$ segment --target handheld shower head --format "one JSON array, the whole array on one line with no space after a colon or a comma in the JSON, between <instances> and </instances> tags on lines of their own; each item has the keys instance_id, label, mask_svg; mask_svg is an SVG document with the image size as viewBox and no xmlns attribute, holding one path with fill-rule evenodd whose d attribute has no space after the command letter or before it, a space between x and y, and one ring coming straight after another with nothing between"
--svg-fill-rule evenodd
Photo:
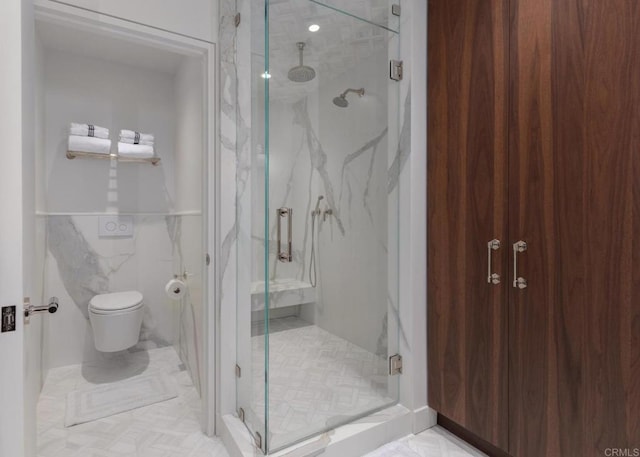
<instances>
[{"instance_id":1,"label":"handheld shower head","mask_svg":"<svg viewBox=\"0 0 640 457\"><path fill-rule=\"evenodd\" d=\"M317 202L313 214L319 214L320 212L319 208L321 200L325 199L324 198L324 196L320 195L317 200Z\"/></svg>"}]
</instances>

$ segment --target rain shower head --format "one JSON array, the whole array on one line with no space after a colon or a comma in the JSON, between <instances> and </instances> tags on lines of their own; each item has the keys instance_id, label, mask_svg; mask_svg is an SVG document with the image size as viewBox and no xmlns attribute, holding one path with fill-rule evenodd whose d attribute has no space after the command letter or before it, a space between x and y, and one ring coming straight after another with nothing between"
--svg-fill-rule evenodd
<instances>
[{"instance_id":1,"label":"rain shower head","mask_svg":"<svg viewBox=\"0 0 640 457\"><path fill-rule=\"evenodd\" d=\"M346 97L346 96L349 92L353 92L358 94L360 98L361 97L365 94L365 90L364 88L358 89L353 89L349 88L337 97L333 98L333 103L337 106L341 108L345 108L348 107L349 103Z\"/></svg>"},{"instance_id":2,"label":"rain shower head","mask_svg":"<svg viewBox=\"0 0 640 457\"><path fill-rule=\"evenodd\" d=\"M299 51L299 65L290 69L288 73L288 77L290 81L297 82L308 82L314 79L316 75L315 71L312 67L304 65L303 60L303 54L305 43L303 42L298 42L297 44Z\"/></svg>"}]
</instances>

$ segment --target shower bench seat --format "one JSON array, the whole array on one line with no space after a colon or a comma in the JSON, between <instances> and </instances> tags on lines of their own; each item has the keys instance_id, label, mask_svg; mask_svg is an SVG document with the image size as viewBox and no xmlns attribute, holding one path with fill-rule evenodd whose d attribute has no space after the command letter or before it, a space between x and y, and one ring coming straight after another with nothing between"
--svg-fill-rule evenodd
<instances>
[{"instance_id":1,"label":"shower bench seat","mask_svg":"<svg viewBox=\"0 0 640 457\"><path fill-rule=\"evenodd\" d=\"M269 282L269 308L272 309L311 303L316 301L316 290L307 282L292 278L282 278L273 280ZM265 296L264 292L265 286L264 280L251 283L251 303L252 311L259 311L265 309Z\"/></svg>"}]
</instances>

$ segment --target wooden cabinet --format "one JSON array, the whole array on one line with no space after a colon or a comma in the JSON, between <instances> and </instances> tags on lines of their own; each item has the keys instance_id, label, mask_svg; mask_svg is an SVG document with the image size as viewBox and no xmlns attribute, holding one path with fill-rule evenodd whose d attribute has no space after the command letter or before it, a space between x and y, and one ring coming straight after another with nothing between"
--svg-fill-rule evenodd
<instances>
[{"instance_id":1,"label":"wooden cabinet","mask_svg":"<svg viewBox=\"0 0 640 457\"><path fill-rule=\"evenodd\" d=\"M429 90L428 163L428 250L428 301L430 305L428 324L429 392L430 406L494 444L505 447L508 443L507 428L508 385L507 370L507 288L487 285L487 242L495 238L501 240L502 248L492 252L493 268L507 282L507 210L508 40L508 5L506 1L447 0L430 3L428 39Z\"/></svg>"},{"instance_id":2,"label":"wooden cabinet","mask_svg":"<svg viewBox=\"0 0 640 457\"><path fill-rule=\"evenodd\" d=\"M635 0L465 0L429 0L428 251L428 307L429 403L434 409L470 432L515 457L598 456L640 452L640 32L640 4ZM499 238L502 247L492 252L493 270L501 275L500 284L487 283L487 241ZM514 244L525 240L528 249L516 255L518 274L527 280L527 288L513 287Z\"/></svg>"}]
</instances>

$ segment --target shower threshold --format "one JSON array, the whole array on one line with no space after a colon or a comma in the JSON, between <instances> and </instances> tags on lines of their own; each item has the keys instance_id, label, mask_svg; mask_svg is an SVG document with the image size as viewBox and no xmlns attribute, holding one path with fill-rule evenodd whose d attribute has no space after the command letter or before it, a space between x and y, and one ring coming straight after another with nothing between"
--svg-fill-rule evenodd
<instances>
[{"instance_id":1,"label":"shower threshold","mask_svg":"<svg viewBox=\"0 0 640 457\"><path fill-rule=\"evenodd\" d=\"M412 433L412 413L402 405L397 404L377 411L336 428L269 454L275 457L314 457L320 455L324 457L359 457L373 451L379 447ZM261 450L256 448L254 440L246 427L235 414L227 414L222 417L222 439L231 457L253 457L263 454Z\"/></svg>"}]
</instances>

